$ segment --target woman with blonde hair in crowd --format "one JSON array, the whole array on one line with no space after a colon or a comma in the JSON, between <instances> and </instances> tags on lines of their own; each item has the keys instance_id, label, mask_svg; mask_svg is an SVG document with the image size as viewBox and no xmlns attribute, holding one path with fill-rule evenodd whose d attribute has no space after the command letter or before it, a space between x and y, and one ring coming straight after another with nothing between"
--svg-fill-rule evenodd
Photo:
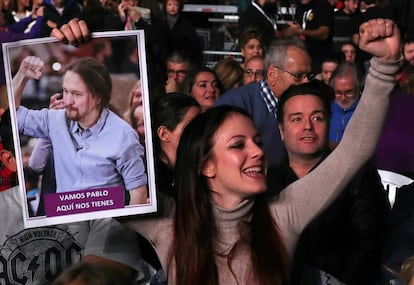
<instances>
[{"instance_id":1,"label":"woman with blonde hair in crowd","mask_svg":"<svg viewBox=\"0 0 414 285\"><path fill-rule=\"evenodd\" d=\"M217 76L220 81L223 88L223 93L230 89L238 87L242 85L243 79L243 75L244 71L238 62L232 58L226 58L222 59L216 63L213 69Z\"/></svg>"}]
</instances>

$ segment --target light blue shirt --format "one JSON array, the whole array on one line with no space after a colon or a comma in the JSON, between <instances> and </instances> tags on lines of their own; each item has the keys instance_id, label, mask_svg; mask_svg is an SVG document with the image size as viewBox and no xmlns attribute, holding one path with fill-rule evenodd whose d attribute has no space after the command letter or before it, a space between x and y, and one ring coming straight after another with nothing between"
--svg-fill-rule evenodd
<instances>
[{"instance_id":1,"label":"light blue shirt","mask_svg":"<svg viewBox=\"0 0 414 285\"><path fill-rule=\"evenodd\" d=\"M136 132L123 120L107 109L103 110L97 123L89 129L82 130L75 121L66 120L65 110L29 110L21 105L17 110L17 117L19 132L32 137L47 138L52 142L57 186L57 193L95 188L104 187L122 186L128 191L147 184L147 178L143 161L144 148L139 142Z\"/></svg>"}]
</instances>

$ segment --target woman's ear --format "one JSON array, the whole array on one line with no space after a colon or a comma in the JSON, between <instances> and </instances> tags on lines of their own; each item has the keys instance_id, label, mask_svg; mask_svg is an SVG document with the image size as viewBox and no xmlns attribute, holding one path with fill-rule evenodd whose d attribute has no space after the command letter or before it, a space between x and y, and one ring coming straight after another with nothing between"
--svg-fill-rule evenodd
<instances>
[{"instance_id":1,"label":"woman's ear","mask_svg":"<svg viewBox=\"0 0 414 285\"><path fill-rule=\"evenodd\" d=\"M169 143L171 139L170 138L170 131L164 126L160 126L157 130L157 134L161 142L168 143Z\"/></svg>"},{"instance_id":2,"label":"woman's ear","mask_svg":"<svg viewBox=\"0 0 414 285\"><path fill-rule=\"evenodd\" d=\"M209 159L205 161L202 168L202 171L201 171L203 175L209 178L214 178L216 175L216 171L214 163L212 159Z\"/></svg>"}]
</instances>

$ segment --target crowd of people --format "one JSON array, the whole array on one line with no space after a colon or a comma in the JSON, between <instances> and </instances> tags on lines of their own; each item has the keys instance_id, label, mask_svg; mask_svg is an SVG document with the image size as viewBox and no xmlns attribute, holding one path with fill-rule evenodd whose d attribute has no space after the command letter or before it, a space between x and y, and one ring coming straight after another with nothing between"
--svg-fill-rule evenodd
<instances>
[{"instance_id":1,"label":"crowd of people","mask_svg":"<svg viewBox=\"0 0 414 285\"><path fill-rule=\"evenodd\" d=\"M24 162L29 209L30 217L45 215L40 192L48 190L57 193L100 186L123 186L129 204L146 204L148 199L145 144L152 143L158 210L152 215L113 219L102 219L29 229L23 227L17 171L5 77L2 71L0 104L1 132L0 199L6 206L0 222L5 225L0 240L5 283L40 284L73 284L182 284L389 284L390 280L409 285L413 251L401 253L390 262L384 252L393 251L388 241L395 226L389 222L397 215L391 207L377 171L380 167L414 177L414 153L409 144L414 133L408 110L414 103L414 33L409 20L409 1L300 0L295 2L296 12L291 19L282 18L278 10L287 1L265 0L208 2L212 4L233 4L239 6L238 45L242 61L226 56L211 67L203 65L203 47L195 26L182 11L186 1L92 0L81 2L75 0L13 1L0 0L0 43L50 36L63 43L77 47L64 53L51 51L48 58L29 49L23 50L11 67L17 124L22 136L34 137L21 150L33 144ZM131 30L142 29L145 33L147 77L142 77L137 46L105 38L89 46L90 32ZM10 251L19 244L14 241L41 231L52 237L53 243L38 239L20 245L20 256ZM149 99L152 134L146 133L143 97ZM55 251L61 256L51 263L50 253L58 244L63 244ZM36 106L30 99L39 95L44 102ZM51 68L59 60L64 66L61 71ZM406 18L395 18L397 11L405 11Z\"/></svg>"}]
</instances>

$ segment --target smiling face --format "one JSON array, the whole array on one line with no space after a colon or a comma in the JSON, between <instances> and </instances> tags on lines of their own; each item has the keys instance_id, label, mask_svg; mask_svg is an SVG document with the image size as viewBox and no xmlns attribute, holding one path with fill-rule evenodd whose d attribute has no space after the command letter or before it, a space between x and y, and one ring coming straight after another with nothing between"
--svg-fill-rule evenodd
<instances>
[{"instance_id":1,"label":"smiling face","mask_svg":"<svg viewBox=\"0 0 414 285\"><path fill-rule=\"evenodd\" d=\"M214 103L219 96L220 95L220 91L218 82L214 74L210 72L203 71L198 74L195 78L195 82L191 89L191 94L196 100L200 105L203 111L204 111L213 106Z\"/></svg>"},{"instance_id":2,"label":"smiling face","mask_svg":"<svg viewBox=\"0 0 414 285\"><path fill-rule=\"evenodd\" d=\"M244 115L236 113L231 113L216 132L213 138L213 145L210 156L205 163L202 172L207 177L210 188L213 193L213 198L217 204L227 208L236 206L244 200L258 193L264 192L266 189L265 177L267 165L261 145L261 141L260 136L252 121Z\"/></svg>"},{"instance_id":3,"label":"smiling face","mask_svg":"<svg viewBox=\"0 0 414 285\"><path fill-rule=\"evenodd\" d=\"M67 119L78 122L81 127L85 129L90 127L94 125L97 121L99 117L101 111L100 104L100 99L93 97L91 93L82 79L78 74L71 71L67 71L63 79L63 98L65 106Z\"/></svg>"},{"instance_id":4,"label":"smiling face","mask_svg":"<svg viewBox=\"0 0 414 285\"><path fill-rule=\"evenodd\" d=\"M296 95L286 101L284 108L284 121L279 126L280 133L289 155L289 160L319 157L323 153L327 146L328 126L323 103L317 96L309 95Z\"/></svg>"}]
</instances>

